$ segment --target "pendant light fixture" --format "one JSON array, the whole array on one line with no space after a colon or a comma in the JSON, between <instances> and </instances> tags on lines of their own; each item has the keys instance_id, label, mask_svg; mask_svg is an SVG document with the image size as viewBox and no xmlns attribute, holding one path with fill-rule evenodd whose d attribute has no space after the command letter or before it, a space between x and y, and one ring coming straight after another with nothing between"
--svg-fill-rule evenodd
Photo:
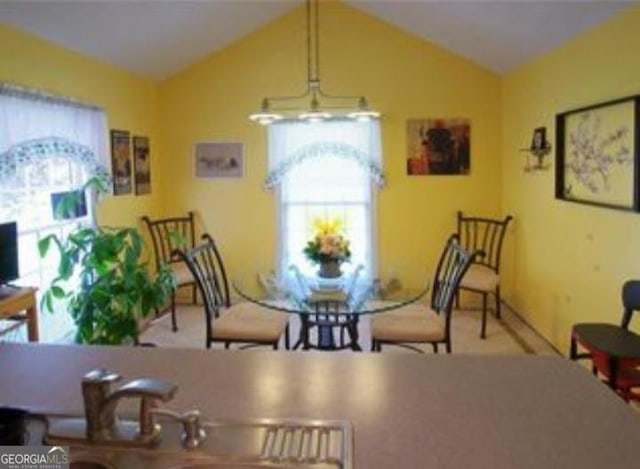
<instances>
[{"instance_id":1,"label":"pendant light fixture","mask_svg":"<svg viewBox=\"0 0 640 469\"><path fill-rule=\"evenodd\" d=\"M361 121L366 121L379 118L381 114L370 109L366 97L362 96L343 96L329 95L322 90L319 74L319 13L318 0L306 0L307 46L307 78L306 89L302 94L294 96L280 96L263 98L260 111L250 115L249 119L265 126L288 116L296 115L296 109L298 119L310 122L319 122L330 118L334 115ZM302 102L306 99L310 99L307 108ZM286 107L287 101L291 107ZM295 101L301 102L296 105ZM333 109L333 113L328 111Z\"/></svg>"}]
</instances>

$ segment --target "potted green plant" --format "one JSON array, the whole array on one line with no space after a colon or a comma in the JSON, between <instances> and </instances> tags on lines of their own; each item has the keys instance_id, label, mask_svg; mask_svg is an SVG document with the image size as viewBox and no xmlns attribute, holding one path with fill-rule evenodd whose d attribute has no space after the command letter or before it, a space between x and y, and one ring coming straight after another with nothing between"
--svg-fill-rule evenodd
<instances>
[{"instance_id":1,"label":"potted green plant","mask_svg":"<svg viewBox=\"0 0 640 469\"><path fill-rule=\"evenodd\" d=\"M144 249L144 240L136 228L116 228L96 226L79 228L63 239L55 235L49 235L39 242L39 251L42 258L55 246L59 255L57 275L43 295L42 302L45 309L52 311L56 301L65 300L76 327L76 342L86 344L132 344L137 342L140 321L167 301L175 285L173 274L166 266L162 266L153 276L150 272L148 259ZM74 200L64 200L57 209L65 211Z\"/></svg>"}]
</instances>

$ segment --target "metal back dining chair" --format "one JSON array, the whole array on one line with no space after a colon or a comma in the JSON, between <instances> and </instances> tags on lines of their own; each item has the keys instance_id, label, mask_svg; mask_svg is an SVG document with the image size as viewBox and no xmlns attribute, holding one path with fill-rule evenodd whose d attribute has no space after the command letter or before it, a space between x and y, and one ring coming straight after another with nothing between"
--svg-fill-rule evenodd
<instances>
[{"instance_id":1,"label":"metal back dining chair","mask_svg":"<svg viewBox=\"0 0 640 469\"><path fill-rule=\"evenodd\" d=\"M495 297L495 313L497 318L501 318L500 273L500 267L503 242L508 225L512 219L510 215L500 219L466 216L460 211L457 214L457 233L461 245L470 251L482 251L485 256L477 256L460 283L459 289L480 293L482 297L482 311L481 338L486 338L487 306L487 295L493 293ZM456 303L459 304L459 294L456 294Z\"/></svg>"},{"instance_id":2,"label":"metal back dining chair","mask_svg":"<svg viewBox=\"0 0 640 469\"><path fill-rule=\"evenodd\" d=\"M371 322L372 336L372 351L381 351L383 345L398 345L423 353L416 345L423 344L431 344L435 353L438 353L438 344L445 344L447 354L452 352L451 327L451 321L454 298L462 278L479 252L469 252L459 244L456 234L450 236L440 256L433 278L430 305L411 304L394 311L374 316Z\"/></svg>"},{"instance_id":3,"label":"metal back dining chair","mask_svg":"<svg viewBox=\"0 0 640 469\"><path fill-rule=\"evenodd\" d=\"M206 348L211 348L212 343L221 342L227 350L232 343L242 344L243 348L247 346L264 345L277 349L281 336L285 334L285 348L289 348L288 318L286 314L269 310L252 302L231 303L226 270L221 255L213 238L205 233L202 237L203 241L192 249L174 251L175 255L185 263L191 272L204 303L206 337L205 342Z\"/></svg>"},{"instance_id":4,"label":"metal back dining chair","mask_svg":"<svg viewBox=\"0 0 640 469\"><path fill-rule=\"evenodd\" d=\"M194 212L189 211L186 217L173 217L153 220L146 216L141 217L147 227L151 237L157 269L162 264L167 264L171 269L176 280L176 288L185 287L192 287L192 300L195 305L197 301L196 285L194 279L186 265L174 253L176 249L192 249L195 245L195 233ZM174 290L171 297L171 312L172 328L174 332L178 330L176 314L176 291Z\"/></svg>"}]
</instances>

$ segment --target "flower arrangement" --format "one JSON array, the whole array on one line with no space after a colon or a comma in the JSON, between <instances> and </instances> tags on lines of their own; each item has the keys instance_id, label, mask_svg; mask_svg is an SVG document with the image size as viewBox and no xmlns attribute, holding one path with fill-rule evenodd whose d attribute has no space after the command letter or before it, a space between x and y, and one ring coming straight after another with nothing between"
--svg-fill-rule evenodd
<instances>
[{"instance_id":1,"label":"flower arrangement","mask_svg":"<svg viewBox=\"0 0 640 469\"><path fill-rule=\"evenodd\" d=\"M305 255L312 263L319 264L333 261L339 264L350 259L351 255L350 246L350 242L345 236L342 231L343 222L338 219L331 220L319 219L314 222L314 236L312 240L308 241L306 246L303 251Z\"/></svg>"}]
</instances>

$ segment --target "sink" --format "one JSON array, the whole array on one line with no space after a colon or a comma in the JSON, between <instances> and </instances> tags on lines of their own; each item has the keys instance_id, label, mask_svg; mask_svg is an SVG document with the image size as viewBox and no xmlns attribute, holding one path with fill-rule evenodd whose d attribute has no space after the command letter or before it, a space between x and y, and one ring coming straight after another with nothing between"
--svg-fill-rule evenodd
<instances>
[{"instance_id":1,"label":"sink","mask_svg":"<svg viewBox=\"0 0 640 469\"><path fill-rule=\"evenodd\" d=\"M349 422L339 420L261 419L241 421L206 421L201 424L208 436L198 449L185 450L179 441L183 426L173 420L160 417L156 419L162 428L162 437L159 445L153 449L83 444L70 446L70 469L131 469L135 468L166 469L351 469L353 465L353 431ZM29 444L36 445L42 444L46 428L43 419L30 419L28 424ZM67 420L69 416L47 417L49 428L54 428L59 421Z\"/></svg>"}]
</instances>

